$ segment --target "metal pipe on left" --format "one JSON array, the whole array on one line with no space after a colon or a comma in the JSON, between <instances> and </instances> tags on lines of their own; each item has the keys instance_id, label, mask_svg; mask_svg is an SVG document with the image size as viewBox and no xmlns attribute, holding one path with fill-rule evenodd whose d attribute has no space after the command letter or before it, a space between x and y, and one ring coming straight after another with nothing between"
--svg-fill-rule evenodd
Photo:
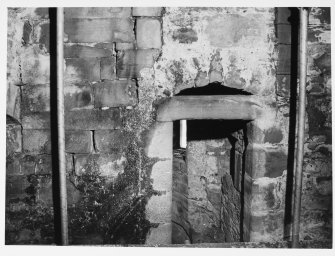
<instances>
[{"instance_id":1,"label":"metal pipe on left","mask_svg":"<svg viewBox=\"0 0 335 256\"><path fill-rule=\"evenodd\" d=\"M300 69L299 80L299 100L298 123L297 146L296 168L295 173L295 184L294 195L293 216L292 241L292 248L299 248L300 215L301 211L301 201L302 187L303 167L304 147L305 131L305 126L306 104L306 89L307 67L307 47L308 25L308 21L309 9L306 7L299 8L300 12L300 18L299 41L299 65Z\"/></svg>"},{"instance_id":2,"label":"metal pipe on left","mask_svg":"<svg viewBox=\"0 0 335 256\"><path fill-rule=\"evenodd\" d=\"M64 8L57 8L57 117L58 121L57 125L58 135L58 154L59 178L60 216L61 220L60 221L61 225L60 229L61 235L61 245L68 245L68 225L67 202L66 177L66 169L65 146L65 140L64 117L64 55L63 45L64 39Z\"/></svg>"}]
</instances>

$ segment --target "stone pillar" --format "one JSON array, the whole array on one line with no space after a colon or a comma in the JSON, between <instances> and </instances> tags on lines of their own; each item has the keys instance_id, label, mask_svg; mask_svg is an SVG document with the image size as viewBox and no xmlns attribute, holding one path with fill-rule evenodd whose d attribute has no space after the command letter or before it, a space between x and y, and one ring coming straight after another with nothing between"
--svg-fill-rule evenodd
<instances>
[{"instance_id":1,"label":"stone pillar","mask_svg":"<svg viewBox=\"0 0 335 256\"><path fill-rule=\"evenodd\" d=\"M173 157L172 152L173 126L173 122L157 122L155 126L149 135L148 143L146 149L147 157L158 159L158 160L153 166L151 176L153 188L159 195L154 195L150 198L146 207L146 218L153 224L157 224L157 226L152 228L148 234L145 243L150 245L165 244L171 244L172 232L171 214L172 210L172 181Z\"/></svg>"}]
</instances>

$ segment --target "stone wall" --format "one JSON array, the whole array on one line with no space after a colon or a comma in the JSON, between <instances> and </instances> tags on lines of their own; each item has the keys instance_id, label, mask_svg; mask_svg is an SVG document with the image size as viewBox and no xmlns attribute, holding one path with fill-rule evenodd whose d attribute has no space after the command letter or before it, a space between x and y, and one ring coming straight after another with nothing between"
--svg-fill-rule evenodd
<instances>
[{"instance_id":1,"label":"stone wall","mask_svg":"<svg viewBox=\"0 0 335 256\"><path fill-rule=\"evenodd\" d=\"M293 177L295 150L294 152L297 101L298 53L298 29L299 13L296 8L277 8L276 15L276 27L278 58L276 74L277 79L276 88L276 116L275 125L270 129L264 132L257 131L257 127L249 126L249 130L253 135L248 135L255 141L250 141L249 148L254 147L254 160L248 160L254 163L247 168L247 174L252 172L253 184L253 203L251 221L254 222L251 235L254 241L262 240L273 241L284 238L290 240L291 236L292 212ZM332 199L331 190L332 186L331 165L331 116L330 93L331 89L330 74L330 8L311 8L309 16L308 37L307 106L307 116L305 134L305 146L301 224L300 239L305 240L331 239L331 230L332 222L331 203ZM266 143L266 147L259 147L257 140L262 140Z\"/></svg>"},{"instance_id":2,"label":"stone wall","mask_svg":"<svg viewBox=\"0 0 335 256\"><path fill-rule=\"evenodd\" d=\"M247 129L248 145L244 186L250 196L243 207L249 209L246 241L277 241L285 237L284 226L290 228L290 208L285 217L285 188L292 176L292 153L289 146L293 139L289 135L294 127L293 116L295 106L292 101L295 88L296 73L292 72L292 48L297 42L290 40L293 19L287 19L291 14L287 8L115 8L65 8L65 118L69 205L70 243L143 243L156 237L153 227L157 227L157 213L148 213L148 202L153 206L155 198L165 196L155 183L164 167L164 156L150 157L144 151L144 143L155 120L156 105L186 88L199 87L212 82L222 82L225 86L244 90L257 96L267 109L261 118L249 124ZM49 11L44 8L10 8L8 12L7 113L6 243L54 243L52 201L50 123L50 73ZM308 95L303 197L302 202L303 210L301 232L301 239L329 239L331 235L331 183L330 34L329 8L311 8L309 34Z\"/></svg>"},{"instance_id":3,"label":"stone wall","mask_svg":"<svg viewBox=\"0 0 335 256\"><path fill-rule=\"evenodd\" d=\"M331 97L331 69L330 12L330 8L312 8L310 14L308 36L308 68L307 101L307 116L305 145L304 166L304 180L302 203L302 207L301 238L305 240L328 239L332 239L332 148Z\"/></svg>"},{"instance_id":4,"label":"stone wall","mask_svg":"<svg viewBox=\"0 0 335 256\"><path fill-rule=\"evenodd\" d=\"M160 19L162 8L147 9L146 8L65 8L65 40L64 44L65 84L65 144L67 164L67 176L70 243L143 243L149 223L144 218L144 205L151 192L150 180L146 172L151 163L144 159L142 134L150 125L154 88L142 86L139 90L137 80L141 69L151 67L158 55L161 45L161 24ZM49 10L45 8L13 8L8 10L8 56L7 115L15 121L7 123L7 166L6 243L49 243L53 242L52 181L50 114L50 28Z\"/></svg>"}]
</instances>

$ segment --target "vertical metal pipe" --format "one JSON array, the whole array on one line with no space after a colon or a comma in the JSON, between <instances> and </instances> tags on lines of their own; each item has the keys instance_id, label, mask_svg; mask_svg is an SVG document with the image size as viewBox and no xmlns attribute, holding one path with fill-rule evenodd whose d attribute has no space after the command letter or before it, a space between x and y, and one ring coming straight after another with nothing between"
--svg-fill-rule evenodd
<instances>
[{"instance_id":1,"label":"vertical metal pipe","mask_svg":"<svg viewBox=\"0 0 335 256\"><path fill-rule=\"evenodd\" d=\"M61 234L61 241L62 245L68 245L68 227L67 204L66 177L66 170L65 147L65 141L64 118L64 84L63 80L64 62L63 44L64 34L64 8L57 8L57 116L58 122L57 126L58 132L58 145L59 167L59 184L60 202Z\"/></svg>"},{"instance_id":2,"label":"vertical metal pipe","mask_svg":"<svg viewBox=\"0 0 335 256\"><path fill-rule=\"evenodd\" d=\"M185 120L180 120L180 148L186 148L187 144L187 121Z\"/></svg>"},{"instance_id":3,"label":"vertical metal pipe","mask_svg":"<svg viewBox=\"0 0 335 256\"><path fill-rule=\"evenodd\" d=\"M294 203L293 214L292 246L294 248L299 248L299 231L300 217L301 203L302 181L302 169L303 165L304 145L305 116L306 88L307 62L307 36L308 14L308 8L300 8L300 23L299 38L300 42L299 53L299 67L300 71L299 76L299 101L298 124L298 132L297 151L297 155L295 177Z\"/></svg>"}]
</instances>

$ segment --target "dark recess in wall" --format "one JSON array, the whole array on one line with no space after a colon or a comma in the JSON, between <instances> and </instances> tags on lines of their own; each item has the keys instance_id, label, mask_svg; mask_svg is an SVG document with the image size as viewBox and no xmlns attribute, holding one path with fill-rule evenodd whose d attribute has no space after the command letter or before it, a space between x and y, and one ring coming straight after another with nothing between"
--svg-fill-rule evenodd
<instances>
[{"instance_id":1,"label":"dark recess in wall","mask_svg":"<svg viewBox=\"0 0 335 256\"><path fill-rule=\"evenodd\" d=\"M222 139L227 138L232 145L230 157L230 174L234 183L235 173L235 144L237 140L232 134L242 129L244 134L247 134L246 129L246 124L250 121L246 120L187 120L187 141L208 140ZM198 95L252 95L251 93L238 89L227 87L218 82L214 82L202 87L196 87L183 90L175 96ZM241 185L241 201L240 224L239 228L240 232L240 242L244 241L243 229L244 213L244 187L245 161L245 150L242 156L242 176L240 181ZM173 124L173 146L174 150L179 148L180 126L180 122L176 120ZM247 147L248 139L244 136L245 149Z\"/></svg>"},{"instance_id":2,"label":"dark recess in wall","mask_svg":"<svg viewBox=\"0 0 335 256\"><path fill-rule=\"evenodd\" d=\"M191 95L252 95L251 93L238 89L225 86L221 83L217 82L212 82L214 83L210 83L207 85L202 87L198 87L188 88L179 92L179 93L174 96Z\"/></svg>"}]
</instances>

